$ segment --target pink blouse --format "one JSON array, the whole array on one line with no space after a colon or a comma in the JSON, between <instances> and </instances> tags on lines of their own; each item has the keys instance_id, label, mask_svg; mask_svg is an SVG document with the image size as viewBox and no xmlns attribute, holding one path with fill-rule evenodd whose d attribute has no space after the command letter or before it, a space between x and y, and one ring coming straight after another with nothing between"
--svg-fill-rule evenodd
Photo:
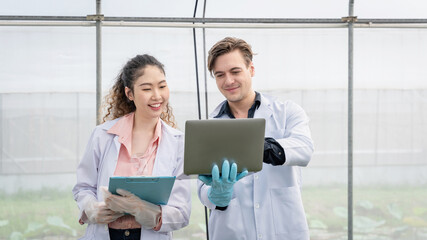
<instances>
[{"instance_id":1,"label":"pink blouse","mask_svg":"<svg viewBox=\"0 0 427 240\"><path fill-rule=\"evenodd\" d=\"M117 135L119 138L118 140L121 145L116 168L113 176L151 176L153 170L158 144L160 142L161 134L161 121L159 120L156 125L154 135L149 144L145 152L146 153L139 153L132 155L131 147L132 145L132 134L134 119L134 111L124 116L111 127L108 133ZM124 229L141 228L141 226L132 215L126 215L109 224L109 227L115 229ZM153 230L159 230L161 226L161 219L159 223Z\"/></svg>"}]
</instances>

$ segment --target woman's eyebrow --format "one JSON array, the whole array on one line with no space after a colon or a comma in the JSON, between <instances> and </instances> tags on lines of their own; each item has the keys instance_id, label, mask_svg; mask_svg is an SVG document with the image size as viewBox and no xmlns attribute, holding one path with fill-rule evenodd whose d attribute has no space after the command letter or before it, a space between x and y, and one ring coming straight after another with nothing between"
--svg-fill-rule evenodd
<instances>
[{"instance_id":1,"label":"woman's eyebrow","mask_svg":"<svg viewBox=\"0 0 427 240\"><path fill-rule=\"evenodd\" d=\"M147 85L152 86L152 84L150 83L141 83L139 86Z\"/></svg>"}]
</instances>

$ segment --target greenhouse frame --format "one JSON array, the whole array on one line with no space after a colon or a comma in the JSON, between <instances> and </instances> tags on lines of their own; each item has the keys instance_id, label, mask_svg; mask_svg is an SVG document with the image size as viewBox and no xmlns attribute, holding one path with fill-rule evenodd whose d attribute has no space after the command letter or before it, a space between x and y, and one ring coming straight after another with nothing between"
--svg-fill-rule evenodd
<instances>
[{"instance_id":1,"label":"greenhouse frame","mask_svg":"<svg viewBox=\"0 0 427 240\"><path fill-rule=\"evenodd\" d=\"M319 3L309 0L306 4L289 1L238 1L232 2L187 0L179 4L172 1L126 1L121 4L99 0L86 3L82 0L74 8L84 8L80 11L56 13L73 5L73 1L54 2L42 1L40 9L51 4L53 10L41 10L24 0L23 6L11 0L7 0L0 4L6 6L0 13L0 166L0 193L2 205L0 212L0 239L50 239L56 235L71 240L83 234L86 226L78 226L78 210L70 191L75 182L75 171L92 128L102 122L103 99L123 63L141 51L153 54L165 63L174 111L179 128L183 130L185 121L191 119L207 119L210 111L223 99L206 67L207 52L214 43L226 36L240 37L248 41L256 52L254 64L260 66L257 77L263 77L263 82L254 82L255 90L278 96L281 100L291 99L301 105L308 114L315 144L313 159L303 171L302 195L312 240L331 239L403 239L414 240L427 238L427 208L425 204L427 180L427 26L426 3L420 0L403 0L368 2L351 0L347 2L332 0ZM192 186L192 215L189 226L174 233L174 239L209 239L206 227L210 212L198 201L195 179ZM322 10L339 3L336 12ZM26 219L18 224L19 217ZM281 13L280 7L288 8Z\"/></svg>"}]
</instances>

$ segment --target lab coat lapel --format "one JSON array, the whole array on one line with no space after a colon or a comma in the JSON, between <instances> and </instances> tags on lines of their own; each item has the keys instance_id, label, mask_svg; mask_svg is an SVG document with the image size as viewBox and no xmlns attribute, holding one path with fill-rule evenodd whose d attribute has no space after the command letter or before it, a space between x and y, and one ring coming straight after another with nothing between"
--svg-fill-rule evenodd
<instances>
[{"instance_id":1,"label":"lab coat lapel","mask_svg":"<svg viewBox=\"0 0 427 240\"><path fill-rule=\"evenodd\" d=\"M114 163L112 163L114 167L108 169L113 172L111 172L110 175L110 176L114 175L114 172L116 168L118 160L120 150L121 146L121 143L117 140L120 138L116 135L114 138L114 150L110 153L114 154L115 157L112 159L114 159Z\"/></svg>"},{"instance_id":2,"label":"lab coat lapel","mask_svg":"<svg viewBox=\"0 0 427 240\"><path fill-rule=\"evenodd\" d=\"M110 139L105 146L101 149L100 150L103 154L98 167L98 186L108 186L109 182L109 177L113 176L117 165L120 144L118 141L118 136L115 136ZM103 194L101 192L101 188L98 188L98 193L99 199L102 199Z\"/></svg>"},{"instance_id":3,"label":"lab coat lapel","mask_svg":"<svg viewBox=\"0 0 427 240\"><path fill-rule=\"evenodd\" d=\"M113 142L107 146L105 146L109 149L104 149L100 152L106 152L104 158L109 159L114 159L111 161L107 161L107 163L102 163L109 165L105 168L101 166L101 169L106 169L107 171L107 176L113 176L116 168L119 154L120 150L121 144L119 141L119 137L117 135L113 135ZM106 122L103 127L104 130L107 131L119 120L119 118L112 121Z\"/></svg>"},{"instance_id":4,"label":"lab coat lapel","mask_svg":"<svg viewBox=\"0 0 427 240\"><path fill-rule=\"evenodd\" d=\"M176 138L175 140L174 134L169 132L166 125L162 121L162 134L157 150L152 175L155 176L167 176L171 175L175 167L173 159L176 159L176 151L174 151L177 145Z\"/></svg>"},{"instance_id":5,"label":"lab coat lapel","mask_svg":"<svg viewBox=\"0 0 427 240\"><path fill-rule=\"evenodd\" d=\"M162 136L158 145L157 151L152 173L153 176L158 176L162 174L161 172L164 168L164 162L163 162L166 156L166 152L167 151L163 150L165 143L165 136Z\"/></svg>"},{"instance_id":6,"label":"lab coat lapel","mask_svg":"<svg viewBox=\"0 0 427 240\"><path fill-rule=\"evenodd\" d=\"M119 137L117 135L115 136L114 137L114 141L115 149L117 154L117 158L118 160L118 156L120 149L121 145L119 141L118 140Z\"/></svg>"},{"instance_id":7,"label":"lab coat lapel","mask_svg":"<svg viewBox=\"0 0 427 240\"><path fill-rule=\"evenodd\" d=\"M254 118L262 118L269 119L272 115L273 113L270 101L262 95L261 96L261 104L257 110L255 111Z\"/></svg>"}]
</instances>

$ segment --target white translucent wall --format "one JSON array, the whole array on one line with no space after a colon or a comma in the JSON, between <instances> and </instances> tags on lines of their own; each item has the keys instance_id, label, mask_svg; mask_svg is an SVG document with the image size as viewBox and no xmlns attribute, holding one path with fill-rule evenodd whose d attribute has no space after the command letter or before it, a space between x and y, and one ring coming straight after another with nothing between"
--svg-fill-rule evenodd
<instances>
[{"instance_id":1,"label":"white translucent wall","mask_svg":"<svg viewBox=\"0 0 427 240\"><path fill-rule=\"evenodd\" d=\"M354 9L354 14L360 18L393 18L414 19L419 18L424 19L426 18L425 9L427 5L427 2L420 0L378 0L374 1L366 0L355 0Z\"/></svg>"},{"instance_id":2,"label":"white translucent wall","mask_svg":"<svg viewBox=\"0 0 427 240\"><path fill-rule=\"evenodd\" d=\"M89 14L94 14L96 11L96 6L95 1L79 0L63 0L59 1L51 0L41 0L37 1L25 0L2 0L1 3L0 15L29 15L52 16L85 16Z\"/></svg>"},{"instance_id":3,"label":"white translucent wall","mask_svg":"<svg viewBox=\"0 0 427 240\"><path fill-rule=\"evenodd\" d=\"M427 236L425 226L426 214L417 210L425 208L425 201L426 193L424 189L427 184L427 121L427 70L424 66L427 62L427 29L356 29L355 34L355 55L354 62L355 66L354 127L354 179L355 183L354 194L354 227L355 237L366 239L401 239L422 239Z\"/></svg>"},{"instance_id":4,"label":"white translucent wall","mask_svg":"<svg viewBox=\"0 0 427 240\"><path fill-rule=\"evenodd\" d=\"M95 123L95 82L96 76L95 27L22 27L0 26L0 199L11 199L0 211L0 239L12 237L10 230L23 234L34 223L50 229L48 201L57 199L56 191L68 193L65 203L55 210L70 229L64 228L57 234L74 239L85 230L76 223L78 211L70 192L75 180L75 169ZM354 35L354 226L355 239L424 239L427 235L427 219L424 201L426 197L427 173L427 110L427 32L425 28L404 29L400 28L375 29L355 28ZM254 62L256 72L253 82L255 90L276 96L280 99L295 101L305 109L311 120L310 125L315 145L315 152L309 166L303 169L303 199L313 240L328 239L347 239L347 134L348 34L346 28L314 29L205 29L207 50L217 41L228 35L243 38L251 44L255 53ZM195 65L192 29L181 28L102 27L102 94L107 92L124 63L136 54L147 53L153 55L165 64L166 75L171 91L171 102L180 129L184 130L185 120L198 118ZM207 1L205 17L217 18L340 18L348 15L348 1L333 0L323 1L222 1ZM109 1L102 1L102 12L105 16L128 17L193 17L195 1ZM20 1L2 0L0 15L85 16L96 12L95 1ZM359 18L425 18L426 2L421 0L380 1L356 0L354 14ZM202 29L196 29L201 111L202 118L224 99L217 90L215 80L207 74L207 90L204 81L205 74ZM193 210L190 226L176 233L176 239L205 239L204 226L204 210L195 195L195 183L193 182ZM41 202L22 201L32 209L21 212L9 203L21 201L18 191L44 194ZM21 227L12 219L23 216L33 220ZM202 17L204 1L199 1L196 17ZM208 109L205 108L205 90L208 94ZM39 190L49 187L48 194Z\"/></svg>"}]
</instances>

